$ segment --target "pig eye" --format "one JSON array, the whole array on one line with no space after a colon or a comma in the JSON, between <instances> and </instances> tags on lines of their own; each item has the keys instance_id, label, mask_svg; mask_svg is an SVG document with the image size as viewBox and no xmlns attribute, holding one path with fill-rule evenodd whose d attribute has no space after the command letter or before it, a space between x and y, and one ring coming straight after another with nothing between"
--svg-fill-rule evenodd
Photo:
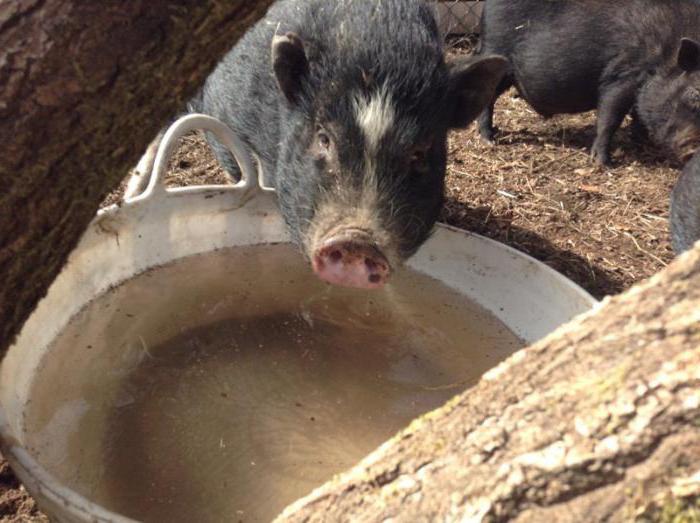
<instances>
[{"instance_id":1,"label":"pig eye","mask_svg":"<svg viewBox=\"0 0 700 523\"><path fill-rule=\"evenodd\" d=\"M317 133L317 138L319 146L324 150L328 150L330 148L331 144L331 140L330 136L324 131L322 130Z\"/></svg>"},{"instance_id":2,"label":"pig eye","mask_svg":"<svg viewBox=\"0 0 700 523\"><path fill-rule=\"evenodd\" d=\"M419 169L424 167L427 161L428 152L428 148L421 147L413 149L410 154L410 161L412 166Z\"/></svg>"},{"instance_id":3,"label":"pig eye","mask_svg":"<svg viewBox=\"0 0 700 523\"><path fill-rule=\"evenodd\" d=\"M426 155L425 151L416 151L412 153L411 158L411 162L414 163L423 163L425 160Z\"/></svg>"}]
</instances>

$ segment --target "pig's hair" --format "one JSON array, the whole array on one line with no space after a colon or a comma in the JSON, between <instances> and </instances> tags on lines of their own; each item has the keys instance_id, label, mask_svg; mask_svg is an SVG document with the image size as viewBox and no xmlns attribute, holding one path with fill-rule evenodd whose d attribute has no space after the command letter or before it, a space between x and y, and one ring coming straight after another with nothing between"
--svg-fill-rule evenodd
<instances>
[{"instance_id":1,"label":"pig's hair","mask_svg":"<svg viewBox=\"0 0 700 523\"><path fill-rule=\"evenodd\" d=\"M700 239L700 153L696 153L694 157L687 163L673 190L671 200L670 218L673 247L676 253L681 253L693 247L694 243Z\"/></svg>"},{"instance_id":2,"label":"pig's hair","mask_svg":"<svg viewBox=\"0 0 700 523\"><path fill-rule=\"evenodd\" d=\"M406 258L428 237L442 205L445 170L445 137L447 132L449 69L445 62L443 44L431 5L419 0L284 0L275 2L263 20L250 30L224 59L203 89L202 108L229 123L259 159L265 178L277 191L279 205L293 240L309 252L310 246L329 230L353 220L353 226L367 228L389 257ZM303 78L287 84L300 89L291 96L282 96L270 59L274 36L301 43L308 62ZM309 150L314 145L319 126L325 127L339 145L339 164L343 173L333 176L320 172L309 159ZM409 157L412 144L435 143L430 158L432 169L424 175L411 177L401 167L387 168L391 158ZM210 140L218 158L229 172L238 171L232 158L215 140Z\"/></svg>"}]
</instances>

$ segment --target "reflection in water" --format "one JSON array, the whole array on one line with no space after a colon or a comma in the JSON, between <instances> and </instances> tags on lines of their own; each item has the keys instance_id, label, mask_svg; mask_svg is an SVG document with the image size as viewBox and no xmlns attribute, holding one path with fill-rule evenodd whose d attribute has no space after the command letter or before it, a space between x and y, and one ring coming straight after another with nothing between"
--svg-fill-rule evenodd
<instances>
[{"instance_id":1,"label":"reflection in water","mask_svg":"<svg viewBox=\"0 0 700 523\"><path fill-rule=\"evenodd\" d=\"M291 246L279 245L231 250L189 258L137 277L88 305L61 334L36 380L27 425L31 445L42 464L76 490L112 510L145 521L269 521L288 504L349 467L420 414L440 405L521 345L520 341L492 316L437 281L412 271L399 272L387 289L372 292L332 288L318 282Z\"/></svg>"}]
</instances>

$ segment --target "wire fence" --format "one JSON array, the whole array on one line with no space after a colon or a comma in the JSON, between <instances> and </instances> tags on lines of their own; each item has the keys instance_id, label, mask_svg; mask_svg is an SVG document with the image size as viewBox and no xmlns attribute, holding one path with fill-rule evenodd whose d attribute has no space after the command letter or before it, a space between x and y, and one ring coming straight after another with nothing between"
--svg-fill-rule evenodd
<instances>
[{"instance_id":1,"label":"wire fence","mask_svg":"<svg viewBox=\"0 0 700 523\"><path fill-rule=\"evenodd\" d=\"M484 0L434 0L437 17L441 31L445 36L448 48L455 51L468 51L472 50L478 38L480 22Z\"/></svg>"}]
</instances>

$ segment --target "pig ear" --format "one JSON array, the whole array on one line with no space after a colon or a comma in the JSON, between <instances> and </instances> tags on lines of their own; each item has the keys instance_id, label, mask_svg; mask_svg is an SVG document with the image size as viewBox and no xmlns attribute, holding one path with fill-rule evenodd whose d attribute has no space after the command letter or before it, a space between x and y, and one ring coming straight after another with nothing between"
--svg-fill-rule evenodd
<instances>
[{"instance_id":1,"label":"pig ear","mask_svg":"<svg viewBox=\"0 0 700 523\"><path fill-rule=\"evenodd\" d=\"M451 120L450 127L455 128L464 128L470 123L493 101L497 87L506 72L508 65L507 59L501 56L494 55L485 57L472 57L458 61L451 66L450 76L449 95L453 109L450 116Z\"/></svg>"},{"instance_id":2,"label":"pig ear","mask_svg":"<svg viewBox=\"0 0 700 523\"><path fill-rule=\"evenodd\" d=\"M280 89L290 103L296 102L301 91L303 81L308 73L308 62L302 41L299 36L293 33L288 33L285 35L274 35L272 43L272 65L275 76Z\"/></svg>"},{"instance_id":3,"label":"pig ear","mask_svg":"<svg viewBox=\"0 0 700 523\"><path fill-rule=\"evenodd\" d=\"M678 55L678 64L681 69L685 71L692 71L700 68L700 43L689 38L682 38Z\"/></svg>"}]
</instances>

